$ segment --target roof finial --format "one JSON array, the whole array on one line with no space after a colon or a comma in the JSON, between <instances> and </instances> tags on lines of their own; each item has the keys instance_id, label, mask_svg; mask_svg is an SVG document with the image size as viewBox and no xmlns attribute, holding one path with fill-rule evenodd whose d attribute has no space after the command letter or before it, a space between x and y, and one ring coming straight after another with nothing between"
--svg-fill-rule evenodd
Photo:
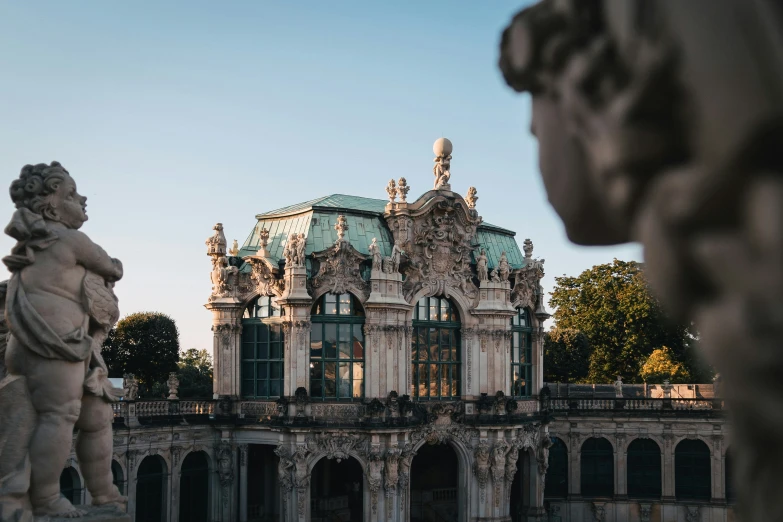
<instances>
[{"instance_id":1,"label":"roof finial","mask_svg":"<svg viewBox=\"0 0 783 522\"><path fill-rule=\"evenodd\" d=\"M451 153L453 149L452 143L446 138L440 138L433 144L433 151L436 156L434 160L435 164L434 169L435 181L434 190L452 190L449 184L450 174L450 167Z\"/></svg>"}]
</instances>

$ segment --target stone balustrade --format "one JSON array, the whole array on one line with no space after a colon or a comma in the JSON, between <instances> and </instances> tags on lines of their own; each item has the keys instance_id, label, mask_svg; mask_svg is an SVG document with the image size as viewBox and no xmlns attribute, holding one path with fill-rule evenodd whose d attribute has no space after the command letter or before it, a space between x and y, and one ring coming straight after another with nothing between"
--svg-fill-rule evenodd
<instances>
[{"instance_id":1,"label":"stone balustrade","mask_svg":"<svg viewBox=\"0 0 783 522\"><path fill-rule=\"evenodd\" d=\"M594 411L599 410L636 410L643 411L666 410L688 411L699 410L722 410L725 402L721 399L680 398L676 399L666 398L619 398L613 399L599 398L559 397L548 400L548 408L555 411L578 410Z\"/></svg>"}]
</instances>

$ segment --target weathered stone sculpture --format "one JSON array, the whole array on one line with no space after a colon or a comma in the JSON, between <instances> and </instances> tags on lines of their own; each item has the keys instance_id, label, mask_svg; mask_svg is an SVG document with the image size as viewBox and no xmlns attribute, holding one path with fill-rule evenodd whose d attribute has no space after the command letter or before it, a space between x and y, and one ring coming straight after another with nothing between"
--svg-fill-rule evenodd
<instances>
[{"instance_id":1,"label":"weathered stone sculpture","mask_svg":"<svg viewBox=\"0 0 783 522\"><path fill-rule=\"evenodd\" d=\"M783 485L779 470L783 464L783 350L783 165L780 160L783 141L783 20L779 2L764 1L596 0L545 0L519 13L502 36L500 66L510 87L532 94L532 126L539 143L541 172L552 204L563 219L569 239L580 244L593 245L640 241L645 247L646 273L652 286L677 320L695 320L706 352L721 372L734 426L733 430L739 505L746 520L783 520L783 504L778 497Z\"/></svg>"},{"instance_id":2,"label":"weathered stone sculpture","mask_svg":"<svg viewBox=\"0 0 783 522\"><path fill-rule=\"evenodd\" d=\"M112 285L123 276L122 265L78 230L86 220L86 198L77 193L75 182L58 162L23 167L19 178L11 184L10 195L17 209L5 231L18 242L3 260L13 275L6 286L5 315L10 332L5 355L6 376L0 383L0 520L31 521L33 516L76 517L85 515L86 511L74 507L60 492L59 477L71 447L74 426L79 430L76 452L85 481L95 505L123 505L126 501L113 483L111 469L112 447L112 410L110 405L122 392L113 388L107 378L107 368L100 354L101 344L120 315Z\"/></svg>"},{"instance_id":3,"label":"weathered stone sculpture","mask_svg":"<svg viewBox=\"0 0 783 522\"><path fill-rule=\"evenodd\" d=\"M434 160L435 164L433 169L435 178L434 189L439 190L451 190L449 183L450 177L450 167L451 153L453 149L452 144L447 138L440 138L434 143L433 150L436 156Z\"/></svg>"},{"instance_id":4,"label":"weathered stone sculpture","mask_svg":"<svg viewBox=\"0 0 783 522\"><path fill-rule=\"evenodd\" d=\"M372 238L371 243L368 248L370 253L372 257L372 270L381 270L382 266L382 256L379 247L377 243L377 238Z\"/></svg>"},{"instance_id":5,"label":"weathered stone sculpture","mask_svg":"<svg viewBox=\"0 0 783 522\"><path fill-rule=\"evenodd\" d=\"M484 249L482 249L476 261L477 270L479 281L489 281L488 266L488 258Z\"/></svg>"}]
</instances>

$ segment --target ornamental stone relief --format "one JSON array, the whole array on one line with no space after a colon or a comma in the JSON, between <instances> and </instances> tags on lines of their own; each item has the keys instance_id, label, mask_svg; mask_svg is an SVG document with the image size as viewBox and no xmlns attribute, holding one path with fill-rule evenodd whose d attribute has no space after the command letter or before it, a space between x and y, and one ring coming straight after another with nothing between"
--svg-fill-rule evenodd
<instances>
[{"instance_id":1,"label":"ornamental stone relief","mask_svg":"<svg viewBox=\"0 0 783 522\"><path fill-rule=\"evenodd\" d=\"M362 418L365 414L366 407L361 404L313 404L311 407L311 412L314 417L319 418L340 419L345 420Z\"/></svg>"},{"instance_id":2,"label":"ornamental stone relief","mask_svg":"<svg viewBox=\"0 0 783 522\"><path fill-rule=\"evenodd\" d=\"M523 247L525 254L525 266L514 272L514 286L512 290L511 299L516 307L527 308L533 311L537 304L537 300L541 294L539 291L540 281L544 275L543 265L545 260L533 259L533 243L529 238L524 241Z\"/></svg>"},{"instance_id":3,"label":"ornamental stone relief","mask_svg":"<svg viewBox=\"0 0 783 522\"><path fill-rule=\"evenodd\" d=\"M329 292L337 294L350 292L357 296L364 302L369 298L370 284L361 277L361 265L369 258L356 250L344 236L348 226L344 216L339 216L335 227L338 231L338 238L334 246L312 254L317 263L317 274L310 280L311 292L314 296Z\"/></svg>"},{"instance_id":4,"label":"ornamental stone relief","mask_svg":"<svg viewBox=\"0 0 783 522\"><path fill-rule=\"evenodd\" d=\"M472 281L471 258L477 226L481 223L481 218L460 198L439 196L426 203L421 212L417 212L413 215L412 236L406 247L406 238L396 236L402 232L399 226L391 227L395 237L395 242L404 247L409 261L404 269L406 277L403 287L404 296L409 302L423 289L427 296L448 296L458 291L472 301L478 296L478 290Z\"/></svg>"},{"instance_id":5,"label":"ornamental stone relief","mask_svg":"<svg viewBox=\"0 0 783 522\"><path fill-rule=\"evenodd\" d=\"M362 435L351 434L341 431L338 432L325 432L317 433L306 438L306 445L308 450L314 454L322 454L329 459L335 459L339 462L344 459L349 458L351 450L361 454L366 453L366 446L370 440L366 436Z\"/></svg>"}]
</instances>

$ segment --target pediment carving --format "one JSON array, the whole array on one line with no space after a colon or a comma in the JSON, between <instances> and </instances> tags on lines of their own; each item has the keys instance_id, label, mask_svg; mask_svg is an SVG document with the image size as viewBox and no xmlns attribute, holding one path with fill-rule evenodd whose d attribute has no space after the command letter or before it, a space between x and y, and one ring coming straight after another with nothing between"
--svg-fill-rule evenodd
<instances>
[{"instance_id":1,"label":"pediment carving","mask_svg":"<svg viewBox=\"0 0 783 522\"><path fill-rule=\"evenodd\" d=\"M408 260L404 268L405 280L403 287L404 295L409 302L423 289L427 296L447 296L459 292L471 300L478 298L478 289L473 282L471 260L477 228L481 220L476 211L468 206L461 197L439 195L431 198L431 192L422 196L419 201L425 201L418 210L415 203L406 227L401 227L402 222L397 218L391 228L395 236L395 241L404 246Z\"/></svg>"},{"instance_id":2,"label":"pediment carving","mask_svg":"<svg viewBox=\"0 0 783 522\"><path fill-rule=\"evenodd\" d=\"M242 258L251 266L251 271L249 276L251 285L259 295L280 297L285 289L285 285L284 280L277 277L279 271L279 267L269 259L255 255Z\"/></svg>"},{"instance_id":3,"label":"pediment carving","mask_svg":"<svg viewBox=\"0 0 783 522\"><path fill-rule=\"evenodd\" d=\"M338 294L349 292L359 297L363 302L369 298L370 290L370 284L361 277L361 265L370 258L355 249L344 236L348 226L343 216L339 216L336 227L339 236L334 246L312 254L317 264L317 274L310 280L311 294L315 297L327 292Z\"/></svg>"}]
</instances>

